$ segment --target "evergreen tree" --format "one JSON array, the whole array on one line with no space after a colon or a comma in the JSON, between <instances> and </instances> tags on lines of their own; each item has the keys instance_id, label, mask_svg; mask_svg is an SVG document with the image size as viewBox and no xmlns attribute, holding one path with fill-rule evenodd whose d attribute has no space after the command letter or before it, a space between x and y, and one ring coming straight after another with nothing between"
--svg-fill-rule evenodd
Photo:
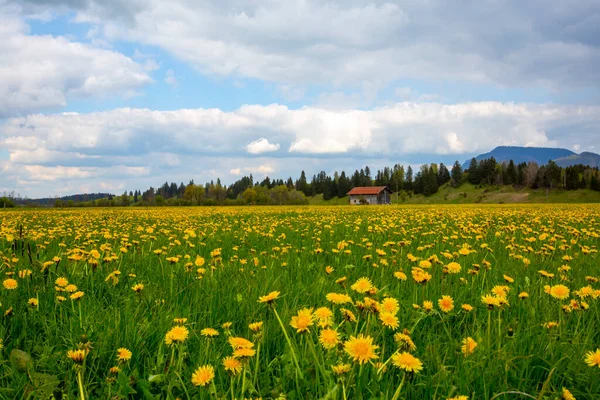
<instances>
[{"instance_id":1,"label":"evergreen tree","mask_svg":"<svg viewBox=\"0 0 600 400\"><path fill-rule=\"evenodd\" d=\"M413 170L411 166L409 165L407 169L406 176L405 186L406 190L413 190Z\"/></svg>"},{"instance_id":2,"label":"evergreen tree","mask_svg":"<svg viewBox=\"0 0 600 400\"><path fill-rule=\"evenodd\" d=\"M477 160L474 158L472 158L468 169L468 179L469 183L476 185L480 184L479 170Z\"/></svg>"},{"instance_id":3,"label":"evergreen tree","mask_svg":"<svg viewBox=\"0 0 600 400\"><path fill-rule=\"evenodd\" d=\"M454 162L451 172L451 178L453 182L453 186L457 187L461 185L463 180L463 170L461 165L458 160Z\"/></svg>"},{"instance_id":4,"label":"evergreen tree","mask_svg":"<svg viewBox=\"0 0 600 400\"><path fill-rule=\"evenodd\" d=\"M440 163L438 168L437 183L438 186L441 186L450 181L451 179L450 173L444 163Z\"/></svg>"}]
</instances>

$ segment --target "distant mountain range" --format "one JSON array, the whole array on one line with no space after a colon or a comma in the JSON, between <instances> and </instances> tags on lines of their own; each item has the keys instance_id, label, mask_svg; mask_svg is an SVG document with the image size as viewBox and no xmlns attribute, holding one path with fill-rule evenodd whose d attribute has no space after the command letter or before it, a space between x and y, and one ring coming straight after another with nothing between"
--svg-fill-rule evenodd
<instances>
[{"instance_id":1,"label":"distant mountain range","mask_svg":"<svg viewBox=\"0 0 600 400\"><path fill-rule=\"evenodd\" d=\"M76 203L105 198L110 198L114 197L114 194L106 193L93 193L89 194L78 194L61 197L50 198L24 199L19 199L15 201L19 204L35 203L42 206L49 205L53 205L58 200L65 202L72 201L76 202Z\"/></svg>"},{"instance_id":2,"label":"distant mountain range","mask_svg":"<svg viewBox=\"0 0 600 400\"><path fill-rule=\"evenodd\" d=\"M580 164L587 165L591 167L600 167L600 155L595 153L587 152L582 152L580 155L567 149L557 148L526 147L500 146L487 153L478 155L475 159L478 161L493 157L500 163L512 160L517 164L523 162L534 162L542 166L552 160L562 167L565 167ZM469 158L463 165L464 169L468 168L471 160Z\"/></svg>"}]
</instances>

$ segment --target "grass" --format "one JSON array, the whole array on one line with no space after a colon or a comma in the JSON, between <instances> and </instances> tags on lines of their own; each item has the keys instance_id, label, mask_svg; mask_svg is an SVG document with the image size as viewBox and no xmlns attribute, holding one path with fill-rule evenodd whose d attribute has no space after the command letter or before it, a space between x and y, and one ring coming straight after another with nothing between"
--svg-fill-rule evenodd
<instances>
[{"instance_id":1,"label":"grass","mask_svg":"<svg viewBox=\"0 0 600 400\"><path fill-rule=\"evenodd\" d=\"M511 186L491 187L479 187L466 183L456 189L448 184L441 186L439 191L431 196L399 194L397 198L396 193L391 194L392 204L504 204L527 203L600 203L600 192L584 189L570 191L557 189L548 191L541 189L534 190L529 188L517 189ZM348 197L336 198L329 200L323 200L322 194L309 198L309 205L349 205Z\"/></svg>"},{"instance_id":2,"label":"grass","mask_svg":"<svg viewBox=\"0 0 600 400\"><path fill-rule=\"evenodd\" d=\"M14 210L1 212L0 249L3 274L0 373L0 398L46 398L53 393L64 398L207 398L368 399L411 398L444 399L460 395L478 399L515 398L500 393L518 391L539 398L557 398L565 386L578 398L595 398L600 392L600 368L585 365L586 354L600 347L600 319L597 248L600 231L600 205L461 205L435 206L412 205L380 207L298 207L178 208L63 210ZM225 371L221 361L234 353L228 338L234 336L252 340L254 354L241 360L242 370L234 374ZM360 335L372 338L377 357L364 364L353 361L345 346ZM387 296L398 300L398 328L384 327L372 302L381 303ZM302 308L310 308L310 315L321 306L334 312L330 322L310 318L301 332L289 325ZM423 363L423 369L413 374L390 362L393 355L406 350ZM174 318L184 318L189 336L179 344L165 344L165 334L179 324ZM194 386L191 374L205 364L214 367L214 377L204 386ZM326 350L318 340L324 324L337 331L341 342ZM558 300L545 292L545 285L564 284L571 290L567 299ZM480 298L492 292L509 303L488 308ZM349 294L353 303L335 304L325 298L328 293ZM67 350L89 350L82 366L67 357ZM462 341L469 336L479 344L467 357L461 351ZM402 347L393 335L405 331L417 348ZM451 296L455 307L446 314L437 304L443 295ZM127 348L134 354L129 361L117 361L117 348ZM432 276L426 284L414 281L419 267ZM354 283L365 277L374 286L364 293ZM273 291L281 293L270 305L257 300ZM331 366L348 364L349 371L337 376ZM203 334L203 328L215 328L220 334L212 339ZM446 273L450 261L461 265L459 273ZM64 277L77 288L57 286L58 277ZM257 333L248 328L252 322L264 323ZM85 293L78 301L68 298L77 290ZM425 300L434 303L431 311L424 309ZM462 310L462 304L472 305L473 311ZM144 286L138 293L132 289L137 283ZM19 285L11 290L10 278ZM590 286L590 296L580 289ZM557 321L558 327L542 326ZM529 298L518 298L525 291Z\"/></svg>"}]
</instances>

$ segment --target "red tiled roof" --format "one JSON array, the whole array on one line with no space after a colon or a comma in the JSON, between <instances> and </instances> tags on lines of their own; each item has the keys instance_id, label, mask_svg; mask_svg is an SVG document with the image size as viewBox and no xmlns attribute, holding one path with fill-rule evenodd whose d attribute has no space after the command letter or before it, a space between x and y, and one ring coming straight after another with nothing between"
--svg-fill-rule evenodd
<instances>
[{"instance_id":1,"label":"red tiled roof","mask_svg":"<svg viewBox=\"0 0 600 400\"><path fill-rule=\"evenodd\" d=\"M375 186L373 187L355 187L350 191L346 194L349 195L377 195L383 191L383 190L387 190L389 191L386 186Z\"/></svg>"}]
</instances>

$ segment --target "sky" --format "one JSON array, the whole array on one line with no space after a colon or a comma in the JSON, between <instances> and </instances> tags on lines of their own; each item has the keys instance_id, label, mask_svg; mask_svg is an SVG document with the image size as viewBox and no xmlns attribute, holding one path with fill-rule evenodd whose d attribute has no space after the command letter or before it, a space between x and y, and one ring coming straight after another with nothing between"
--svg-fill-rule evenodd
<instances>
[{"instance_id":1,"label":"sky","mask_svg":"<svg viewBox=\"0 0 600 400\"><path fill-rule=\"evenodd\" d=\"M385 166L462 161L500 145L561 147L576 151L600 151L600 2L596 0L457 0L387 1L329 0L0 0L0 192L13 192L30 198L96 192L116 193L159 186L166 181L203 183L218 178L227 185L250 173L256 179L298 177L302 169L310 176L318 172L352 171L367 165L374 171Z\"/></svg>"}]
</instances>

